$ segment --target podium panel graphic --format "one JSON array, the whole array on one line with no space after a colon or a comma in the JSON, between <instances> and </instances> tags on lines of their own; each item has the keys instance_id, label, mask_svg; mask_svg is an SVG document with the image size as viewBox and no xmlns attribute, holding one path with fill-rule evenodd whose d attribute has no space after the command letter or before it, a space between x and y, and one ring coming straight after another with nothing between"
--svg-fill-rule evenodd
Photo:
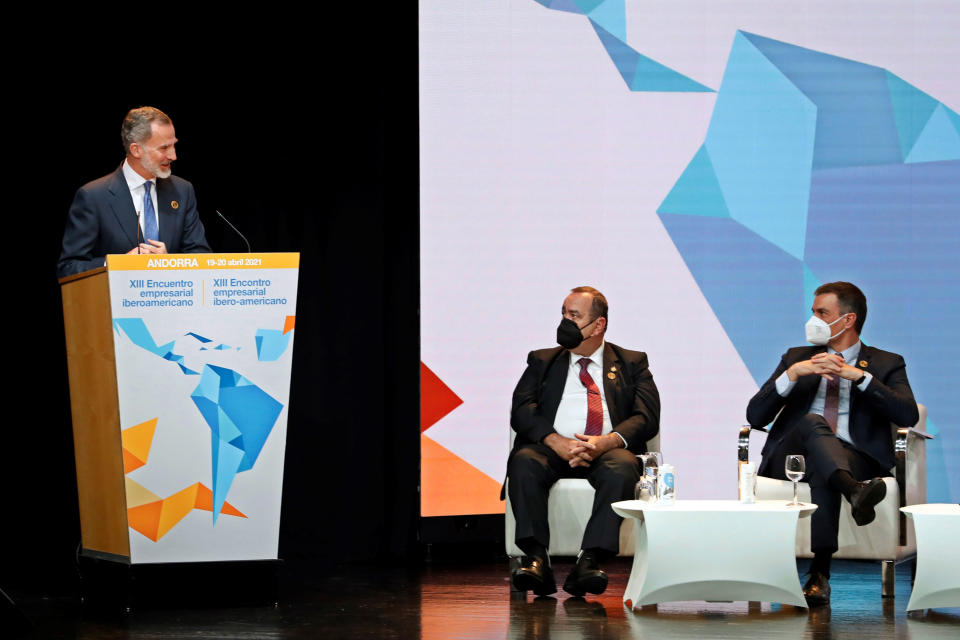
<instances>
[{"instance_id":1,"label":"podium panel graphic","mask_svg":"<svg viewBox=\"0 0 960 640\"><path fill-rule=\"evenodd\" d=\"M299 254L108 255L106 267L63 279L62 283L84 553L130 563L195 562L275 559L277 555L285 441L295 319Z\"/></svg>"}]
</instances>

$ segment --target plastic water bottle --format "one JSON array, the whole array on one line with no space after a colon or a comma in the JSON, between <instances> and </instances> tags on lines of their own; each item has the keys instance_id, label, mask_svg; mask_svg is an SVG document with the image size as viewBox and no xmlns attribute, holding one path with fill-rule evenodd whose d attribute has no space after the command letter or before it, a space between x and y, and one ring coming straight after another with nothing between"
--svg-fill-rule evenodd
<instances>
[{"instance_id":1,"label":"plastic water bottle","mask_svg":"<svg viewBox=\"0 0 960 640\"><path fill-rule=\"evenodd\" d=\"M658 478L657 487L658 501L664 504L674 504L676 497L676 485L675 480L676 476L674 466L666 463L660 466L658 470Z\"/></svg>"},{"instance_id":2,"label":"plastic water bottle","mask_svg":"<svg viewBox=\"0 0 960 640\"><path fill-rule=\"evenodd\" d=\"M757 474L755 466L751 461L740 465L739 493L740 502L746 504L751 504L755 503Z\"/></svg>"}]
</instances>

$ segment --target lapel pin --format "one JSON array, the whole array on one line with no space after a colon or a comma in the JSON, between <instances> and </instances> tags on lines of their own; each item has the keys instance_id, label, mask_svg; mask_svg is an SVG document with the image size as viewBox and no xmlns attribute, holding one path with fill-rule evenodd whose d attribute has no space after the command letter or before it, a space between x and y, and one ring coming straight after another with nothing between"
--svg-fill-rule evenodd
<instances>
[{"instance_id":1,"label":"lapel pin","mask_svg":"<svg viewBox=\"0 0 960 640\"><path fill-rule=\"evenodd\" d=\"M858 363L860 368L865 368L868 366L868 362L866 360L862 360Z\"/></svg>"},{"instance_id":2,"label":"lapel pin","mask_svg":"<svg viewBox=\"0 0 960 640\"><path fill-rule=\"evenodd\" d=\"M607 377L611 380L615 380L616 378L616 374L612 372L607 373Z\"/></svg>"},{"instance_id":3,"label":"lapel pin","mask_svg":"<svg viewBox=\"0 0 960 640\"><path fill-rule=\"evenodd\" d=\"M173 210L177 210L179 208L179 204L178 201L174 200L172 201L171 201L170 205Z\"/></svg>"}]
</instances>

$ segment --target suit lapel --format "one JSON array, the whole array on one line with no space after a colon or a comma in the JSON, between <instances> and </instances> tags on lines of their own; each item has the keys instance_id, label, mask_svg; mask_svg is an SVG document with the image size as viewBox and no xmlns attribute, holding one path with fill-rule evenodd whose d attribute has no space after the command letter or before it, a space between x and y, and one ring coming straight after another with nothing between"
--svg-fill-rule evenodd
<instances>
[{"instance_id":1,"label":"suit lapel","mask_svg":"<svg viewBox=\"0 0 960 640\"><path fill-rule=\"evenodd\" d=\"M541 390L542 414L549 419L552 424L555 419L557 410L562 397L570 364L570 352L558 346L556 353L547 364L544 379L540 382Z\"/></svg>"},{"instance_id":2,"label":"suit lapel","mask_svg":"<svg viewBox=\"0 0 960 640\"><path fill-rule=\"evenodd\" d=\"M131 248L137 247L139 235L137 231L138 221L138 214L133 204L132 197L123 174L122 165L114 173L107 187L111 197L109 204L112 212L116 219L117 223L129 240Z\"/></svg>"},{"instance_id":3,"label":"suit lapel","mask_svg":"<svg viewBox=\"0 0 960 640\"><path fill-rule=\"evenodd\" d=\"M170 179L157 179L157 204L160 240L166 244L168 251L172 252L178 248L173 246L177 235L178 226L177 211L173 207L179 208L180 204L175 190Z\"/></svg>"},{"instance_id":4,"label":"suit lapel","mask_svg":"<svg viewBox=\"0 0 960 640\"><path fill-rule=\"evenodd\" d=\"M609 418L612 426L619 424L620 418L616 400L622 394L623 380L622 363L609 343L605 343L603 355L603 363L602 372L604 391Z\"/></svg>"}]
</instances>

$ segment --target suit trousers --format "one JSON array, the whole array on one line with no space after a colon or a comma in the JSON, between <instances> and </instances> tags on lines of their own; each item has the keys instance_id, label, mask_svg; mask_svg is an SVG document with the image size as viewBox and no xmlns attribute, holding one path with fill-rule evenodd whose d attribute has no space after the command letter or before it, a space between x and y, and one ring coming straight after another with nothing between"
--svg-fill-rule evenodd
<instances>
[{"instance_id":1,"label":"suit trousers","mask_svg":"<svg viewBox=\"0 0 960 640\"><path fill-rule=\"evenodd\" d=\"M829 480L837 470L846 470L858 481L891 475L871 457L854 446L838 438L824 418L817 414L807 414L798 420L772 453L770 472L772 477L787 480L784 469L786 457L793 454L804 455L806 466L805 480L810 485L811 499L818 507L811 517L811 550L815 553L835 553L838 547L839 515L843 495L829 484Z\"/></svg>"},{"instance_id":2,"label":"suit trousers","mask_svg":"<svg viewBox=\"0 0 960 640\"><path fill-rule=\"evenodd\" d=\"M620 448L607 451L587 467L572 467L546 444L538 443L524 445L515 450L508 463L509 492L516 523L516 543L527 554L531 541L549 549L550 539L547 504L550 488L559 478L586 478L596 490L591 517L587 524L581 544L581 549L601 549L616 555L619 551L619 532L622 519L609 505L614 502L633 498L635 485L641 479L636 454Z\"/></svg>"}]
</instances>

